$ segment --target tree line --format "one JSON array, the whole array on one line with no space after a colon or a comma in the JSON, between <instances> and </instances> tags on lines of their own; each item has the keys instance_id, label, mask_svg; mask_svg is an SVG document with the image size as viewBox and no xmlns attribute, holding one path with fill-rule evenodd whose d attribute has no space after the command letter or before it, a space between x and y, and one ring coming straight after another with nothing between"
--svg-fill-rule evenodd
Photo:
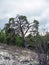
<instances>
[{"instance_id":1,"label":"tree line","mask_svg":"<svg viewBox=\"0 0 49 65\"><path fill-rule=\"evenodd\" d=\"M20 47L31 48L31 49L35 49L38 55L39 63L40 65L48 65L49 64L48 62L49 62L49 32L46 32L46 34L43 36L39 34L39 22L37 20L34 20L32 23L29 22L26 16L23 16L23 15L17 15L15 18L9 18L9 20L8 23L5 24L4 28L2 30L0 30L0 41L1 43L8 44L8 45L16 45ZM28 33L29 33L29 34ZM28 35L27 34L28 34Z\"/></svg>"},{"instance_id":2,"label":"tree line","mask_svg":"<svg viewBox=\"0 0 49 65\"><path fill-rule=\"evenodd\" d=\"M22 44L23 47L27 47L27 42L30 43L28 42L30 40L31 43L31 40L28 37L30 37L31 38L32 37L33 38L33 36L31 35L31 32L33 32L33 35L36 35L38 31L38 24L40 23L37 20L34 20L34 22L33 23L29 23L29 21L27 20L27 17L22 15L17 15L15 18L9 18L9 20L8 23L6 23L4 27L3 30L0 30L0 42L7 43L7 44L16 44L16 45L20 44L21 45ZM26 36L29 33L29 35L28 36ZM18 41L18 44L17 44ZM33 23L35 23L33 24ZM16 40L18 40L16 41ZM27 38L28 38L28 39ZM20 42L19 42L20 41Z\"/></svg>"}]
</instances>

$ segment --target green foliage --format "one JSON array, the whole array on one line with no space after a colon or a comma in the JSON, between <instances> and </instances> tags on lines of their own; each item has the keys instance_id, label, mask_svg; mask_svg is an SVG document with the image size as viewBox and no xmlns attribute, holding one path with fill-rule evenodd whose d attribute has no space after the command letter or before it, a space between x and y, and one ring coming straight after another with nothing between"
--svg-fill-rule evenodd
<instances>
[{"instance_id":1,"label":"green foliage","mask_svg":"<svg viewBox=\"0 0 49 65\"><path fill-rule=\"evenodd\" d=\"M47 37L48 45L48 49L49 47L49 32L46 32L46 35L43 37Z\"/></svg>"},{"instance_id":2,"label":"green foliage","mask_svg":"<svg viewBox=\"0 0 49 65\"><path fill-rule=\"evenodd\" d=\"M22 47L22 37L19 36L21 35L16 35L15 40L16 47L17 46Z\"/></svg>"},{"instance_id":3,"label":"green foliage","mask_svg":"<svg viewBox=\"0 0 49 65\"><path fill-rule=\"evenodd\" d=\"M0 31L0 42L4 43L8 42L6 40L6 34L2 31Z\"/></svg>"},{"instance_id":4,"label":"green foliage","mask_svg":"<svg viewBox=\"0 0 49 65\"><path fill-rule=\"evenodd\" d=\"M30 33L26 38L27 45L32 47L32 49L35 49L35 39Z\"/></svg>"}]
</instances>

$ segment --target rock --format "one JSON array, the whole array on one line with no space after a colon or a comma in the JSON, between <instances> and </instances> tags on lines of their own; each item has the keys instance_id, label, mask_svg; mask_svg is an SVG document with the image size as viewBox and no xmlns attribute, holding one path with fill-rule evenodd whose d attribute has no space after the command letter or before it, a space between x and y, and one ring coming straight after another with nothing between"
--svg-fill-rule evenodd
<instances>
[{"instance_id":1,"label":"rock","mask_svg":"<svg viewBox=\"0 0 49 65\"><path fill-rule=\"evenodd\" d=\"M31 62L27 60L23 60L25 61L20 61L24 64L25 62L25 64Z\"/></svg>"},{"instance_id":2,"label":"rock","mask_svg":"<svg viewBox=\"0 0 49 65\"><path fill-rule=\"evenodd\" d=\"M32 65L31 62L30 65Z\"/></svg>"},{"instance_id":3,"label":"rock","mask_svg":"<svg viewBox=\"0 0 49 65\"><path fill-rule=\"evenodd\" d=\"M10 60L10 57L4 57L5 60Z\"/></svg>"}]
</instances>

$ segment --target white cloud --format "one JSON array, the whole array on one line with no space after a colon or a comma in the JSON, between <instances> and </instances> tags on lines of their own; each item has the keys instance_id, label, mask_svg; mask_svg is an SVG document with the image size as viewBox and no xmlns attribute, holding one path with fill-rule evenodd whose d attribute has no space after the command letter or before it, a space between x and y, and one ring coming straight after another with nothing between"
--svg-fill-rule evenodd
<instances>
[{"instance_id":1,"label":"white cloud","mask_svg":"<svg viewBox=\"0 0 49 65\"><path fill-rule=\"evenodd\" d=\"M12 11L13 14L15 11L16 14L19 13L23 13L30 12L28 13L32 12L33 12L33 13L38 11L39 9L39 11L45 8L47 4L44 0L30 0L32 1L28 0L20 0L22 1L18 0L20 1L16 0L2 0L2 2L0 2L1 12L1 13L6 14L8 13L9 15ZM16 12L17 10L17 13ZM11 13L11 15L12 15L12 14ZM5 14L5 16L6 16L6 15Z\"/></svg>"},{"instance_id":2,"label":"white cloud","mask_svg":"<svg viewBox=\"0 0 49 65\"><path fill-rule=\"evenodd\" d=\"M41 24L40 27L42 26L42 28L44 23L45 25L46 21L48 25L49 21L49 1L47 0L0 0L0 9L1 7L0 12L0 20L4 19L4 18L8 18L13 16L14 17L18 14L26 15L30 21L33 21L35 19L39 20L40 24ZM0 21L0 22L1 22L2 21ZM4 21L3 20L3 22L4 22Z\"/></svg>"}]
</instances>

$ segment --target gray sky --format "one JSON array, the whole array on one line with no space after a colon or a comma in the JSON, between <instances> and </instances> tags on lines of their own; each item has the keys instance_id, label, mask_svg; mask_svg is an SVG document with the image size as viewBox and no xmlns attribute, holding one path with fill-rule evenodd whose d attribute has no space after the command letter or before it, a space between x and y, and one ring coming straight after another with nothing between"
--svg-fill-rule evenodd
<instances>
[{"instance_id":1,"label":"gray sky","mask_svg":"<svg viewBox=\"0 0 49 65\"><path fill-rule=\"evenodd\" d=\"M32 22L33 22L34 19L37 19L39 21L40 25L40 29L44 27L45 24L45 27L48 31L49 29L49 0L0 0L0 28L4 28L3 27L6 22L8 22L8 20L10 17L14 17L18 14L27 16L28 20Z\"/></svg>"}]
</instances>

